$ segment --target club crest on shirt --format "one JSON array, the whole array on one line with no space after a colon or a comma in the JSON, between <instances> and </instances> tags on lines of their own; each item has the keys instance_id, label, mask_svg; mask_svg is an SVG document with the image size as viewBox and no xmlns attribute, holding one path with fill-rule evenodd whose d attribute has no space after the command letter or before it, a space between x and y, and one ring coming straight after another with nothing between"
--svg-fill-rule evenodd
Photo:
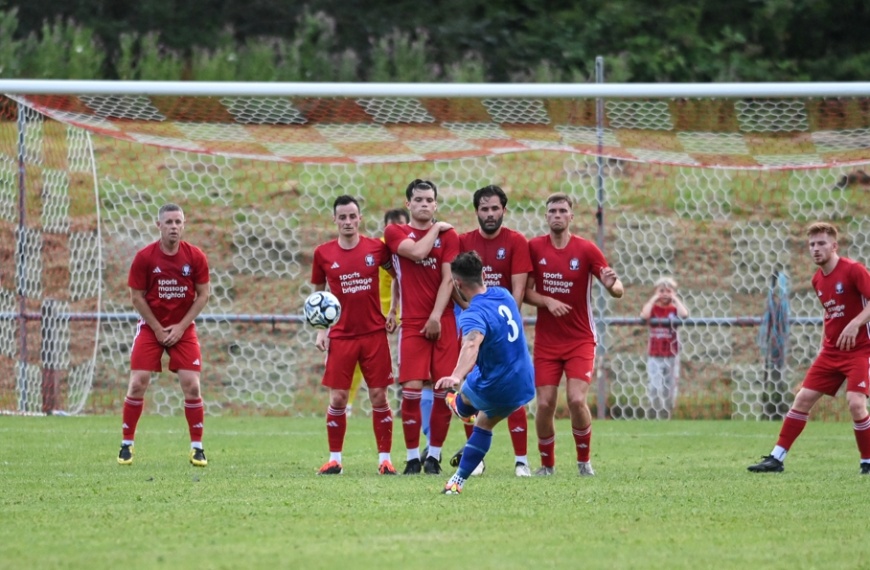
<instances>
[{"instance_id":1,"label":"club crest on shirt","mask_svg":"<svg viewBox=\"0 0 870 570\"><path fill-rule=\"evenodd\" d=\"M440 236L438 239L437 237L433 245L433 248L440 248L441 246L441 241Z\"/></svg>"},{"instance_id":2,"label":"club crest on shirt","mask_svg":"<svg viewBox=\"0 0 870 570\"><path fill-rule=\"evenodd\" d=\"M817 291L818 297L822 297L823 296L823 292L820 290Z\"/></svg>"},{"instance_id":3,"label":"club crest on shirt","mask_svg":"<svg viewBox=\"0 0 870 570\"><path fill-rule=\"evenodd\" d=\"M502 247L499 247L496 253L496 259L499 260L504 260L506 257L506 249Z\"/></svg>"},{"instance_id":4,"label":"club crest on shirt","mask_svg":"<svg viewBox=\"0 0 870 570\"><path fill-rule=\"evenodd\" d=\"M370 267L375 265L375 260L373 255L368 253L365 257L365 264Z\"/></svg>"},{"instance_id":5,"label":"club crest on shirt","mask_svg":"<svg viewBox=\"0 0 870 570\"><path fill-rule=\"evenodd\" d=\"M186 264L182 266L182 276L187 277L191 276L191 269L190 265Z\"/></svg>"},{"instance_id":6,"label":"club crest on shirt","mask_svg":"<svg viewBox=\"0 0 870 570\"><path fill-rule=\"evenodd\" d=\"M569 263L569 269L572 270L578 270L580 267L580 263L578 258L572 258Z\"/></svg>"},{"instance_id":7,"label":"club crest on shirt","mask_svg":"<svg viewBox=\"0 0 870 570\"><path fill-rule=\"evenodd\" d=\"M843 283L838 282L835 286L835 293L840 294L844 293L844 288L842 284Z\"/></svg>"}]
</instances>

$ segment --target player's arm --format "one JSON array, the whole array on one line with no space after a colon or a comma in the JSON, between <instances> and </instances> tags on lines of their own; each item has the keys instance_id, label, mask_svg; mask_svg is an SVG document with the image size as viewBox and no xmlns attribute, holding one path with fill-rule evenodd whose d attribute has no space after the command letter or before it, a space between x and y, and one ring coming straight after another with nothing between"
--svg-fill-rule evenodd
<instances>
[{"instance_id":1,"label":"player's arm","mask_svg":"<svg viewBox=\"0 0 870 570\"><path fill-rule=\"evenodd\" d=\"M529 274L526 285L525 294L523 299L525 303L538 308L546 308L552 314L557 317L563 316L569 313L572 307L554 298L542 294L536 291L535 284L535 279L533 275Z\"/></svg>"},{"instance_id":2,"label":"player's arm","mask_svg":"<svg viewBox=\"0 0 870 570\"><path fill-rule=\"evenodd\" d=\"M437 389L444 389L455 388L460 385L467 375L475 366L481 345L485 337L481 331L477 330L472 330L463 336L460 352L455 368L450 376L439 379L435 387Z\"/></svg>"},{"instance_id":3,"label":"player's arm","mask_svg":"<svg viewBox=\"0 0 870 570\"><path fill-rule=\"evenodd\" d=\"M853 319L844 328L837 341L837 347L841 350L848 351L855 347L855 341L858 333L863 326L870 322L870 303Z\"/></svg>"},{"instance_id":4,"label":"player's arm","mask_svg":"<svg viewBox=\"0 0 870 570\"><path fill-rule=\"evenodd\" d=\"M598 279L613 298L621 298L624 294L624 287L616 272L610 267L603 267L598 275Z\"/></svg>"},{"instance_id":5,"label":"player's arm","mask_svg":"<svg viewBox=\"0 0 870 570\"><path fill-rule=\"evenodd\" d=\"M152 310L145 297L146 291L132 288L130 290L131 298L131 302L134 308L154 333L158 341L163 344L166 334L162 326L157 319Z\"/></svg>"},{"instance_id":6,"label":"player's arm","mask_svg":"<svg viewBox=\"0 0 870 570\"><path fill-rule=\"evenodd\" d=\"M511 274L511 293L515 300L518 308L522 307L523 300L525 295L528 278L528 273Z\"/></svg>"},{"instance_id":7,"label":"player's arm","mask_svg":"<svg viewBox=\"0 0 870 570\"><path fill-rule=\"evenodd\" d=\"M428 340L436 340L440 338L441 332L441 317L454 291L450 263L442 263L441 269L442 275L442 280L437 293L435 303L432 311L425 325L421 332Z\"/></svg>"},{"instance_id":8,"label":"player's arm","mask_svg":"<svg viewBox=\"0 0 870 570\"><path fill-rule=\"evenodd\" d=\"M855 345L856 338L861 328L870 321L870 304L867 304L860 313L849 322L844 328L837 341L837 346L840 350L847 351L851 350ZM855 286L865 299L870 295L870 274L864 266L856 265L853 269L850 276Z\"/></svg>"},{"instance_id":9,"label":"player's arm","mask_svg":"<svg viewBox=\"0 0 870 570\"><path fill-rule=\"evenodd\" d=\"M391 282L390 299L390 303L388 311L386 315L386 329L388 333L392 333L396 331L399 325L398 312L398 308L400 300L400 288L397 279L393 278Z\"/></svg>"},{"instance_id":10,"label":"player's arm","mask_svg":"<svg viewBox=\"0 0 870 570\"><path fill-rule=\"evenodd\" d=\"M424 237L416 241L410 238L402 240L397 247L396 252L403 257L416 261L420 261L428 257L435 242L441 232L452 229L452 225L445 222L436 222L427 232Z\"/></svg>"},{"instance_id":11,"label":"player's arm","mask_svg":"<svg viewBox=\"0 0 870 570\"><path fill-rule=\"evenodd\" d=\"M327 329L318 329L315 340L315 347L322 352L327 351L329 342ZM326 282L322 283L312 283L314 291L318 292L326 290Z\"/></svg>"}]
</instances>

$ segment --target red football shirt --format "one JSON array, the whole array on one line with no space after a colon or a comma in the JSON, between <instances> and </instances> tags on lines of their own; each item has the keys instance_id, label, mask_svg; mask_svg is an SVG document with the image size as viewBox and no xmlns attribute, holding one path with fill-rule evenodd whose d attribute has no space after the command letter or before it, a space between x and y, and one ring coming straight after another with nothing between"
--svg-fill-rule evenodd
<instances>
[{"instance_id":1,"label":"red football shirt","mask_svg":"<svg viewBox=\"0 0 870 570\"><path fill-rule=\"evenodd\" d=\"M666 325L650 325L649 345L648 354L652 357L673 357L677 355L679 351L678 331L675 327ZM677 306L672 304L665 306L654 304L651 311L650 319L668 319L677 314Z\"/></svg>"},{"instance_id":2,"label":"red football shirt","mask_svg":"<svg viewBox=\"0 0 870 570\"><path fill-rule=\"evenodd\" d=\"M326 283L330 291L338 298L342 308L340 319L329 331L329 338L347 338L385 330L385 318L381 311L379 281L379 267L390 265L390 254L384 243L377 239L361 236L359 242L353 249L343 249L336 240L324 243L315 249L312 270L311 283L317 285Z\"/></svg>"},{"instance_id":3,"label":"red football shirt","mask_svg":"<svg viewBox=\"0 0 870 570\"><path fill-rule=\"evenodd\" d=\"M393 263L399 282L401 298L401 311L403 322L425 322L431 313L442 280L441 267L443 263L450 263L459 253L459 235L452 229L441 232L427 258L420 261L414 261L398 254L397 249L400 243L406 239L417 241L427 234L427 230L416 229L408 225L392 224L385 227L385 241L393 256ZM452 298L445 309L444 315L453 313L453 303Z\"/></svg>"},{"instance_id":4,"label":"red football shirt","mask_svg":"<svg viewBox=\"0 0 870 570\"><path fill-rule=\"evenodd\" d=\"M484 281L487 286L501 286L512 292L511 279L512 275L529 273L532 269L531 259L529 255L528 242L521 233L507 228L501 228L499 235L491 239L484 238L477 229L459 236L461 252L476 251L484 262Z\"/></svg>"},{"instance_id":5,"label":"red football shirt","mask_svg":"<svg viewBox=\"0 0 870 570\"><path fill-rule=\"evenodd\" d=\"M133 289L145 291L145 299L160 324L164 326L170 326L181 321L194 302L196 296L195 285L209 282L209 269L207 259L202 250L184 241L180 242L176 255L168 255L162 251L158 240L137 252L131 265L128 277L128 286Z\"/></svg>"},{"instance_id":6,"label":"red football shirt","mask_svg":"<svg viewBox=\"0 0 870 570\"><path fill-rule=\"evenodd\" d=\"M847 324L863 310L870 296L870 274L863 265L853 260L841 257L830 275L825 276L819 268L812 278L812 285L825 311L824 318L824 332L823 349L839 350L836 345L838 338ZM862 326L856 338L854 350L870 350L870 324Z\"/></svg>"},{"instance_id":7,"label":"red football shirt","mask_svg":"<svg viewBox=\"0 0 870 570\"><path fill-rule=\"evenodd\" d=\"M577 236L572 236L564 249L558 249L553 246L549 234L530 239L529 248L533 269L531 273L535 281L535 290L540 294L554 298L571 306L572 310L565 316L555 317L544 307L538 307L535 329L535 346L559 346L569 342L573 344L597 343L593 316L591 294L592 277L598 276L607 263L603 254L595 244Z\"/></svg>"}]
</instances>

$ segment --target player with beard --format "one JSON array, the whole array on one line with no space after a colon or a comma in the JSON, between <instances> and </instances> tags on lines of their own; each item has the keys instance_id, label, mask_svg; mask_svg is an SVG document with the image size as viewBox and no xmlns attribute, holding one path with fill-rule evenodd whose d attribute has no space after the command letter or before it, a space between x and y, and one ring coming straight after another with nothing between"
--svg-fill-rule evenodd
<instances>
[{"instance_id":1,"label":"player with beard","mask_svg":"<svg viewBox=\"0 0 870 570\"><path fill-rule=\"evenodd\" d=\"M460 235L460 252L476 251L483 261L484 284L488 287L500 286L508 290L516 302L518 307L522 307L528 275L532 268L527 239L519 232L503 226L508 199L503 189L495 185L489 185L474 191L473 202L479 225L478 229ZM515 474L519 477L531 476L527 454L527 433L528 425L526 409L520 406L506 420L515 454ZM461 450L451 458L450 465L459 466L462 454ZM473 426L465 425L466 433L470 438Z\"/></svg>"}]
</instances>

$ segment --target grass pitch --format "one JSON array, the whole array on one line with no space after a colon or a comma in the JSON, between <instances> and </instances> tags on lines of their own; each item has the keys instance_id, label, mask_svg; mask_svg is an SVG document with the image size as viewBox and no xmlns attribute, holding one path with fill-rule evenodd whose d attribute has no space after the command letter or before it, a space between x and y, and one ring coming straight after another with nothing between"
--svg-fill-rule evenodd
<instances>
[{"instance_id":1,"label":"grass pitch","mask_svg":"<svg viewBox=\"0 0 870 570\"><path fill-rule=\"evenodd\" d=\"M119 417L0 417L0 568L449 568L867 568L870 562L866 517L870 477L860 477L851 423L811 422L797 444L783 474L749 474L745 467L771 449L779 426L778 422L612 421L594 423L593 460L598 476L577 478L567 421L558 422L556 476L518 480L513 474L513 455L506 427L497 428L485 475L470 480L461 496L442 496L439 491L452 470L439 477L383 477L376 475L377 460L369 418L350 417L342 477L319 477L314 474L327 457L324 421L318 418L209 417L205 428L209 466L202 470L188 465L185 419L145 416L140 423L134 466L119 467L115 460L120 436ZM458 449L464 432L453 424L444 456ZM397 422L393 458L401 470L404 452ZM533 465L537 464L533 436L529 446Z\"/></svg>"}]
</instances>

